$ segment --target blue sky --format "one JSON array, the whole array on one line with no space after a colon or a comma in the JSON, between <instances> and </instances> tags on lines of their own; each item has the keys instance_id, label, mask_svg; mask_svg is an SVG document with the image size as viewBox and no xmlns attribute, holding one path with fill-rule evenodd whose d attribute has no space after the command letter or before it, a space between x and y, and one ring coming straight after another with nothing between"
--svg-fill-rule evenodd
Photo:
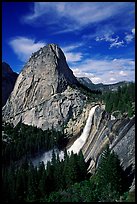
<instances>
[{"instance_id":1,"label":"blue sky","mask_svg":"<svg viewBox=\"0 0 137 204\"><path fill-rule=\"evenodd\" d=\"M8 63L15 72L20 72L32 53L36 51L48 43L55 43L59 45L64 52L69 66L72 70L75 76L80 77L89 77L93 83L102 83L106 84L111 83L115 83L119 81L135 81L135 2L25 2L2 2L2 60Z\"/></svg>"}]
</instances>

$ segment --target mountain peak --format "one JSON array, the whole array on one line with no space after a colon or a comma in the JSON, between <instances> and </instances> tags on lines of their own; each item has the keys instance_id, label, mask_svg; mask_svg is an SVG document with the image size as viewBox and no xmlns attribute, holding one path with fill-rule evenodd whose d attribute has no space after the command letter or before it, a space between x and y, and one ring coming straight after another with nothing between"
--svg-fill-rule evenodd
<instances>
[{"instance_id":1,"label":"mountain peak","mask_svg":"<svg viewBox=\"0 0 137 204\"><path fill-rule=\"evenodd\" d=\"M71 69L68 66L63 52L58 45L54 44L49 44L39 49L37 52L33 53L29 60L25 65L23 69L20 73L17 80L10 98L8 100L4 108L4 116L5 118L9 117L14 118L15 115L17 115L17 120L22 117L23 112L24 114L25 121L29 121L33 120L33 118L37 117L39 110L36 111L37 107L41 108L41 104L45 104L54 98L54 95L60 95L65 93L71 96L69 89L70 86L77 87L78 83L79 84ZM66 112L72 110L68 110L68 103L65 108L66 108ZM59 100L61 104L63 100ZM10 117L8 115L10 109ZM71 94L74 95L74 90ZM68 101L66 98L66 104ZM47 104L50 106L53 104ZM59 114L63 114L60 111ZM80 98L80 96L77 97ZM75 95L76 100L77 100Z\"/></svg>"},{"instance_id":2,"label":"mountain peak","mask_svg":"<svg viewBox=\"0 0 137 204\"><path fill-rule=\"evenodd\" d=\"M10 73L8 74L13 73L13 71L11 67L10 67L8 63L4 62L2 62L2 74L6 74L5 73L7 74Z\"/></svg>"},{"instance_id":3,"label":"mountain peak","mask_svg":"<svg viewBox=\"0 0 137 204\"><path fill-rule=\"evenodd\" d=\"M69 85L73 85L73 86L78 84L78 82L76 78L73 74L72 70L68 67L65 56L63 52L60 47L56 44L55 44L51 43L53 44L48 44L42 48L40 48L37 52L33 53L29 60L26 64L23 70L22 69L23 74L27 72L31 73L30 72L39 78L41 77L42 78L48 82L46 83L55 87L55 83L56 85L56 87L54 93L56 92L60 92L64 91L67 87ZM52 78L52 82L51 80Z\"/></svg>"},{"instance_id":4,"label":"mountain peak","mask_svg":"<svg viewBox=\"0 0 137 204\"><path fill-rule=\"evenodd\" d=\"M5 62L2 62L2 106L4 106L7 100L13 89L15 83L18 76L18 74L14 72L13 71L9 64Z\"/></svg>"},{"instance_id":5,"label":"mountain peak","mask_svg":"<svg viewBox=\"0 0 137 204\"><path fill-rule=\"evenodd\" d=\"M30 57L30 60L36 58L41 55L43 56L43 57L47 55L49 56L53 56L58 58L62 57L65 58L64 54L60 48L57 44L51 43L52 44L48 44L41 48L37 51L31 54L33 55Z\"/></svg>"}]
</instances>

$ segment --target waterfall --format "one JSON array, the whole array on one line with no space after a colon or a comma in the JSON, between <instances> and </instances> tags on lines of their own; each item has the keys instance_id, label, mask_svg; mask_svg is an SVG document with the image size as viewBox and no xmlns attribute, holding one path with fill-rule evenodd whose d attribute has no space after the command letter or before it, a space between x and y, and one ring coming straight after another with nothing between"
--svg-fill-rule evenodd
<instances>
[{"instance_id":1,"label":"waterfall","mask_svg":"<svg viewBox=\"0 0 137 204\"><path fill-rule=\"evenodd\" d=\"M67 151L67 152L71 153L72 150L74 152L72 153L76 153L78 154L81 148L82 148L86 141L89 135L92 123L92 120L95 110L99 105L95 105L97 106L92 107L89 113L88 120L87 118L86 124L83 131L81 135L73 144Z\"/></svg>"},{"instance_id":2,"label":"waterfall","mask_svg":"<svg viewBox=\"0 0 137 204\"><path fill-rule=\"evenodd\" d=\"M87 118L86 124L81 135L73 144L73 145L66 151L71 153L72 150L73 152L78 154L78 153L85 143L87 138L88 138L90 131L91 130L92 120L95 110L99 105L95 105L97 106L92 107L89 113L88 120ZM39 162L42 162L43 161L45 165L46 165L48 161L51 161L52 157L52 150L48 150L50 151L45 152L41 155L38 156L34 158L32 158L32 163L36 166L38 166ZM56 149L55 150L54 148L55 154L59 153L59 156L60 160L64 159L64 152L62 151L60 151Z\"/></svg>"}]
</instances>

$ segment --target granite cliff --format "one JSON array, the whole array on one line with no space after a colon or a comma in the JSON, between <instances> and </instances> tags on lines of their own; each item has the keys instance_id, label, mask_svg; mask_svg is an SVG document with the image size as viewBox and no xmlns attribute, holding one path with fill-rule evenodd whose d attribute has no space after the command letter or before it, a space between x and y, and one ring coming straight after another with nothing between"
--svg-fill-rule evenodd
<instances>
[{"instance_id":1,"label":"granite cliff","mask_svg":"<svg viewBox=\"0 0 137 204\"><path fill-rule=\"evenodd\" d=\"M95 107L94 113L92 117L92 121L89 125L88 130L82 131L88 133L87 137L86 135L86 140L80 137L83 137L83 133L79 138L74 140L74 142L70 145L68 145L68 150L70 150L74 152L74 153L79 152L80 148L82 151L84 155L85 161L89 163L89 169L88 167L89 172L94 173L98 164L98 162L100 158L100 156L107 144L109 144L110 149L116 153L119 157L121 164L126 171L131 181L132 187L131 191L135 189L135 134L135 115L131 118L125 117L125 116L120 119L116 119L116 118L105 111L105 106L103 105L97 105L92 108L91 107L91 112ZM79 144L80 143L79 139L81 139L82 143L84 140L84 142L81 149ZM90 119L88 118L87 122Z\"/></svg>"},{"instance_id":2,"label":"granite cliff","mask_svg":"<svg viewBox=\"0 0 137 204\"><path fill-rule=\"evenodd\" d=\"M42 128L43 130L48 129L54 128L58 130L68 123L70 119L76 120L84 106L86 98L77 88L78 82L73 73L69 68L66 62L65 56L62 51L56 44L50 44L45 46L38 51L33 54L28 61L19 75L13 91L5 106L3 108L3 120L13 123L15 125L21 122L30 125L36 126Z\"/></svg>"}]
</instances>

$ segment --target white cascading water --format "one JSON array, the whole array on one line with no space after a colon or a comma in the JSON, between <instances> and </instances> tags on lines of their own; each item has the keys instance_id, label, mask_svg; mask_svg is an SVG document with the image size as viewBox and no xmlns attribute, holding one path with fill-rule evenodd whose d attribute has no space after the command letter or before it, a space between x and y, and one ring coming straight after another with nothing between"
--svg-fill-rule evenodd
<instances>
[{"instance_id":1,"label":"white cascading water","mask_svg":"<svg viewBox=\"0 0 137 204\"><path fill-rule=\"evenodd\" d=\"M83 131L81 135L73 144L67 151L68 153L72 153L70 152L73 151L73 153L77 153L78 154L81 148L82 148L86 141L89 135L92 123L92 120L95 110L99 105L95 105L97 106L92 107L89 113L88 120L87 118L86 124Z\"/></svg>"},{"instance_id":2,"label":"white cascading water","mask_svg":"<svg viewBox=\"0 0 137 204\"><path fill-rule=\"evenodd\" d=\"M92 107L89 113L88 120L87 118L86 124L83 131L81 135L73 144L67 151L67 152L71 153L72 150L74 152L72 153L77 153L78 155L78 153L85 143L87 138L88 138L90 131L92 123L92 120L95 110L99 105L95 105L97 106ZM42 162L43 161L45 165L46 165L48 161L51 161L52 157L52 150L45 152L41 155L39 155L39 156L32 159L32 163L36 166L38 166L39 162ZM60 151L56 149L54 149L56 155L58 151L59 153L59 156L60 160L64 159L64 152L62 151L59 152Z\"/></svg>"}]
</instances>

